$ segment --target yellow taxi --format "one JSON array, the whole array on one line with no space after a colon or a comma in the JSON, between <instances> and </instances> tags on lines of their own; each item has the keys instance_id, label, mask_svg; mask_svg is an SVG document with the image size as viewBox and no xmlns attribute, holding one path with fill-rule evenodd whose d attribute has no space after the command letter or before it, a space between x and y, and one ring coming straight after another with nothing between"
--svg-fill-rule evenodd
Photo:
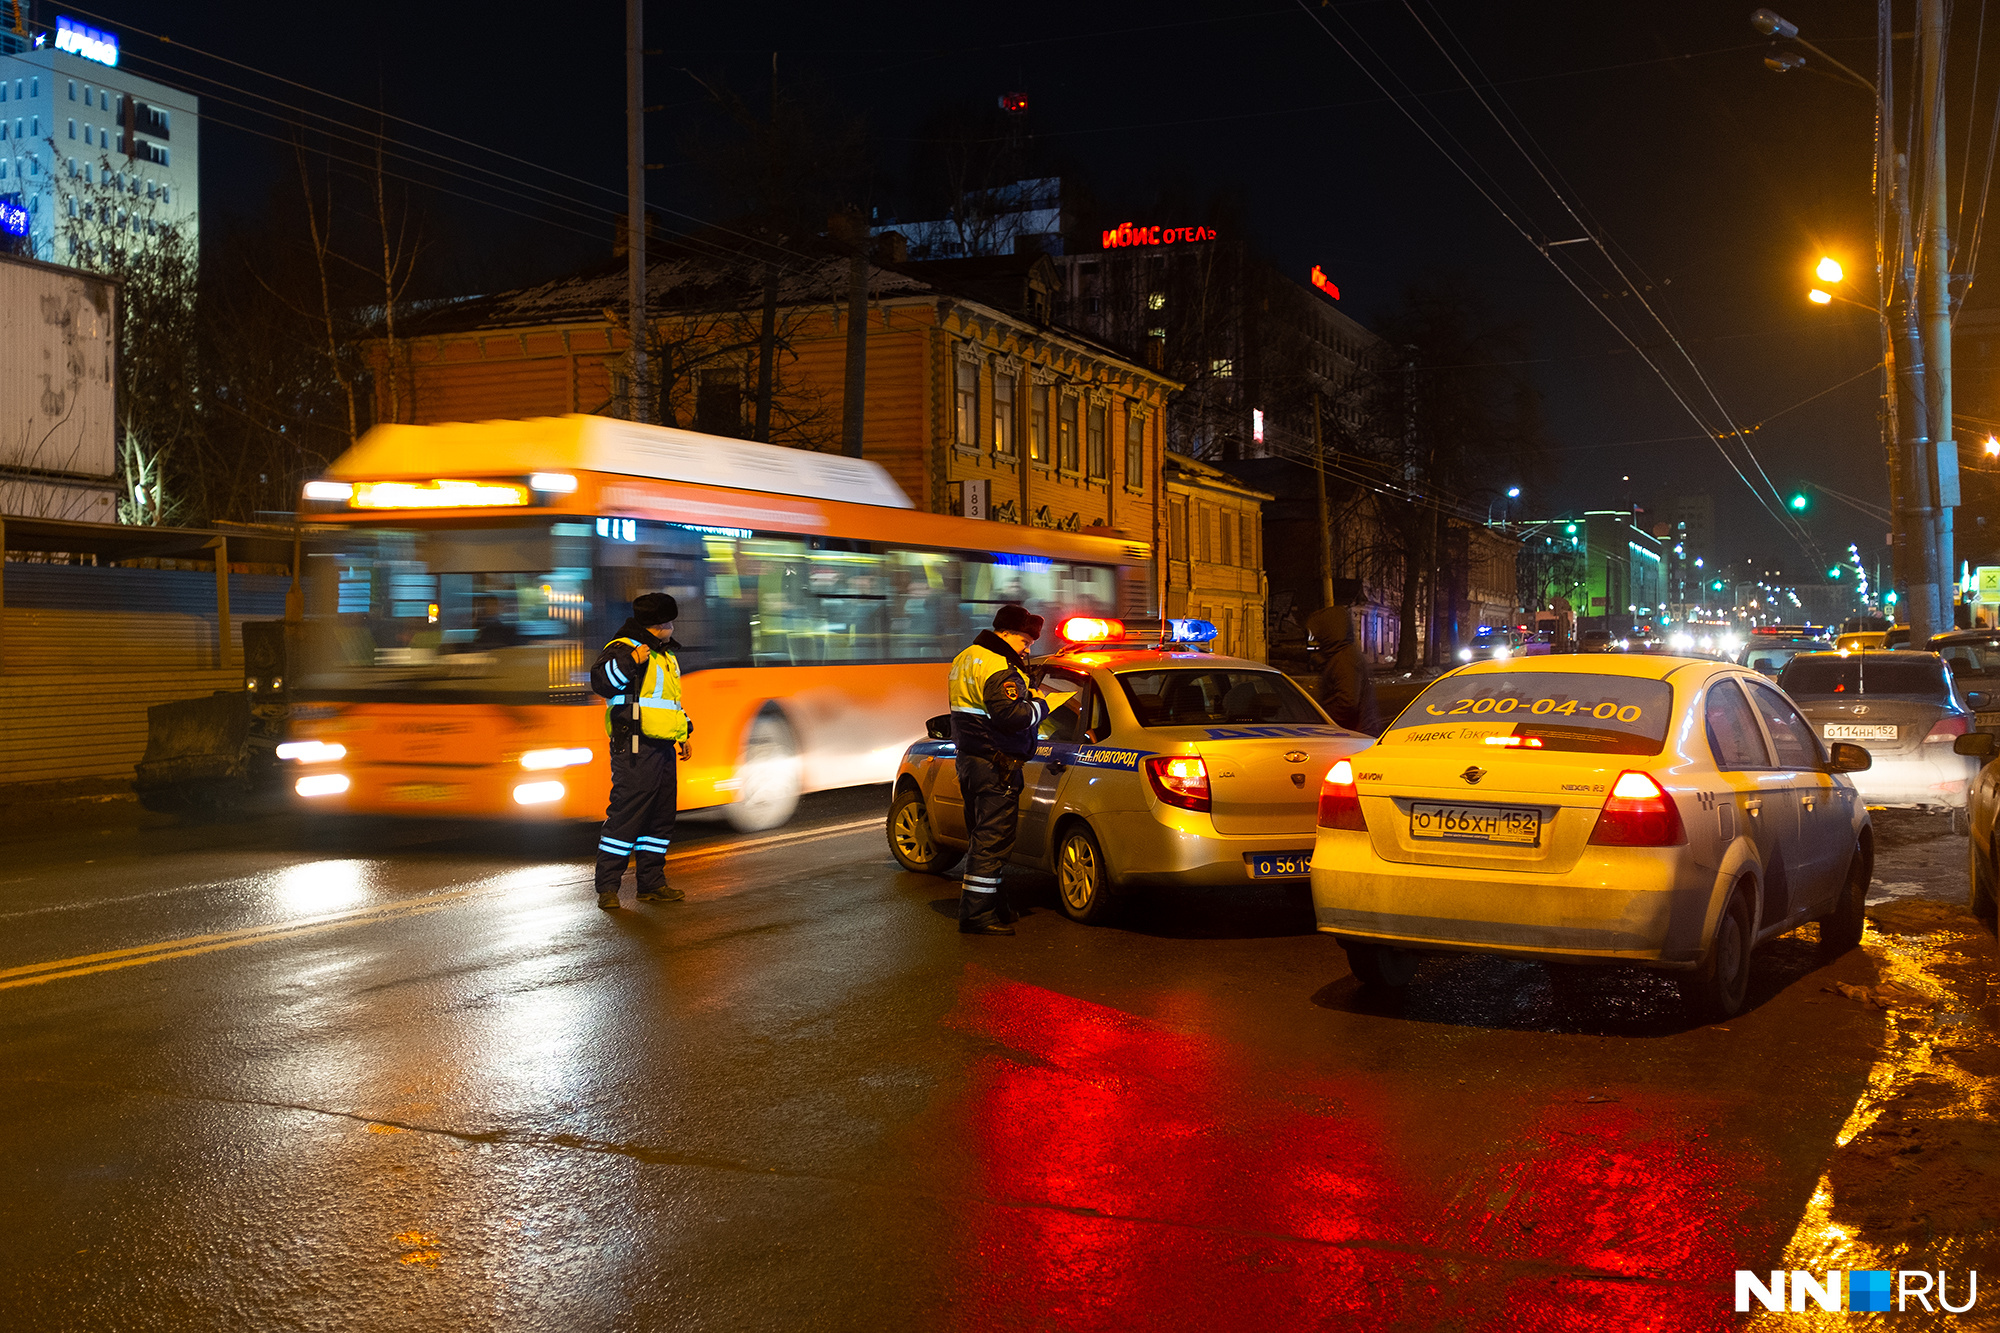
<instances>
[{"instance_id":1,"label":"yellow taxi","mask_svg":"<svg viewBox=\"0 0 2000 1333\"><path fill-rule=\"evenodd\" d=\"M1467 665L1432 682L1368 750L1335 763L1322 784L1310 878L1317 926L1345 947L1353 974L1366 986L1410 985L1420 952L1442 950L1535 958L1554 965L1635 964L1674 974L1692 1010L1707 1017L1735 1013L1745 1003L1752 950L1761 942L1815 920L1828 950L1857 945L1873 859L1870 817L1847 774L1869 767L1867 750L1838 742L1827 750L1787 696L1764 677L1737 664L1659 656L1562 655Z\"/></svg>"}]
</instances>

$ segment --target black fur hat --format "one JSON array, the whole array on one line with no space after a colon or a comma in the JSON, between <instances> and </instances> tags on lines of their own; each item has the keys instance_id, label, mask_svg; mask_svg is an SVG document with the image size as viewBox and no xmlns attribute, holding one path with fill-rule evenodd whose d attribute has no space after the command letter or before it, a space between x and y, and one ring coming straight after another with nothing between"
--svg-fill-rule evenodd
<instances>
[{"instance_id":1,"label":"black fur hat","mask_svg":"<svg viewBox=\"0 0 2000 1333\"><path fill-rule=\"evenodd\" d=\"M1043 617L1031 614L1021 605L1010 603L1001 606L996 613L992 627L997 632L1009 632L1022 634L1032 642L1040 638L1044 624Z\"/></svg>"},{"instance_id":2,"label":"black fur hat","mask_svg":"<svg viewBox=\"0 0 2000 1333\"><path fill-rule=\"evenodd\" d=\"M632 603L633 619L643 626L650 627L678 620L678 606L675 598L666 593L648 593L635 598Z\"/></svg>"}]
</instances>

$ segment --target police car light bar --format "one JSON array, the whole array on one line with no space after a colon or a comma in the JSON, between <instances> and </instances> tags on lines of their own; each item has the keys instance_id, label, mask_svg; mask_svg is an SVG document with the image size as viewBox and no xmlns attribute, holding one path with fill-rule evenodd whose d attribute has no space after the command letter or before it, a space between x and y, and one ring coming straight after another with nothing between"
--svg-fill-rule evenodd
<instances>
[{"instance_id":1,"label":"police car light bar","mask_svg":"<svg viewBox=\"0 0 2000 1333\"><path fill-rule=\"evenodd\" d=\"M1164 637L1169 641L1180 643L1211 643L1220 636L1217 627L1210 622L1196 619L1173 619L1166 622L1167 632Z\"/></svg>"},{"instance_id":2,"label":"police car light bar","mask_svg":"<svg viewBox=\"0 0 2000 1333\"><path fill-rule=\"evenodd\" d=\"M1125 634L1125 625L1120 620L1088 617L1071 617L1059 623L1057 630L1058 636L1067 643L1102 643L1122 639Z\"/></svg>"}]
</instances>

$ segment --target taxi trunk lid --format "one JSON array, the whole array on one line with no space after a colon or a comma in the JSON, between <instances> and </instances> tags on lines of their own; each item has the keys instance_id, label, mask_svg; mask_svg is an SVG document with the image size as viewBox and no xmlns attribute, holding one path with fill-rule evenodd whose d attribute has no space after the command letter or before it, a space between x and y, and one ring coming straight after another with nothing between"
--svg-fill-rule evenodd
<instances>
[{"instance_id":1,"label":"taxi trunk lid","mask_svg":"<svg viewBox=\"0 0 2000 1333\"><path fill-rule=\"evenodd\" d=\"M1323 778L1334 763L1372 745L1372 737L1331 727L1252 726L1237 728L1209 728L1191 737L1206 769L1211 792L1211 818L1217 834L1232 836L1296 834L1310 842L1315 830L1318 798Z\"/></svg>"},{"instance_id":2,"label":"taxi trunk lid","mask_svg":"<svg viewBox=\"0 0 2000 1333\"><path fill-rule=\"evenodd\" d=\"M1373 850L1387 862L1558 874L1569 871L1582 855L1611 788L1622 771L1635 765L1628 756L1550 752L1538 753L1489 749L1380 746L1355 761L1357 789ZM1535 826L1531 841L1480 840L1476 834L1459 834L1450 829L1460 811L1475 815L1534 811ZM1521 838L1519 814L1503 837Z\"/></svg>"}]
</instances>

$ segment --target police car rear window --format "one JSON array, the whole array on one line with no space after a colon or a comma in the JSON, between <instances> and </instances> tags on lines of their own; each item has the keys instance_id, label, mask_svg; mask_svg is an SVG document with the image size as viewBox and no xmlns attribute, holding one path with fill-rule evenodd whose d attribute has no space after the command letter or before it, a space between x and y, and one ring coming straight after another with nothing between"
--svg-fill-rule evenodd
<instances>
[{"instance_id":1,"label":"police car rear window","mask_svg":"<svg viewBox=\"0 0 2000 1333\"><path fill-rule=\"evenodd\" d=\"M1257 723L1328 724L1328 720L1291 680L1279 672L1189 668L1137 671L1116 676L1142 727L1170 727Z\"/></svg>"},{"instance_id":2,"label":"police car rear window","mask_svg":"<svg viewBox=\"0 0 2000 1333\"><path fill-rule=\"evenodd\" d=\"M1436 681L1403 710L1382 737L1382 742L1415 745L1642 755L1658 754L1663 748L1673 708L1673 689L1663 681L1622 676L1558 672L1456 674Z\"/></svg>"}]
</instances>

